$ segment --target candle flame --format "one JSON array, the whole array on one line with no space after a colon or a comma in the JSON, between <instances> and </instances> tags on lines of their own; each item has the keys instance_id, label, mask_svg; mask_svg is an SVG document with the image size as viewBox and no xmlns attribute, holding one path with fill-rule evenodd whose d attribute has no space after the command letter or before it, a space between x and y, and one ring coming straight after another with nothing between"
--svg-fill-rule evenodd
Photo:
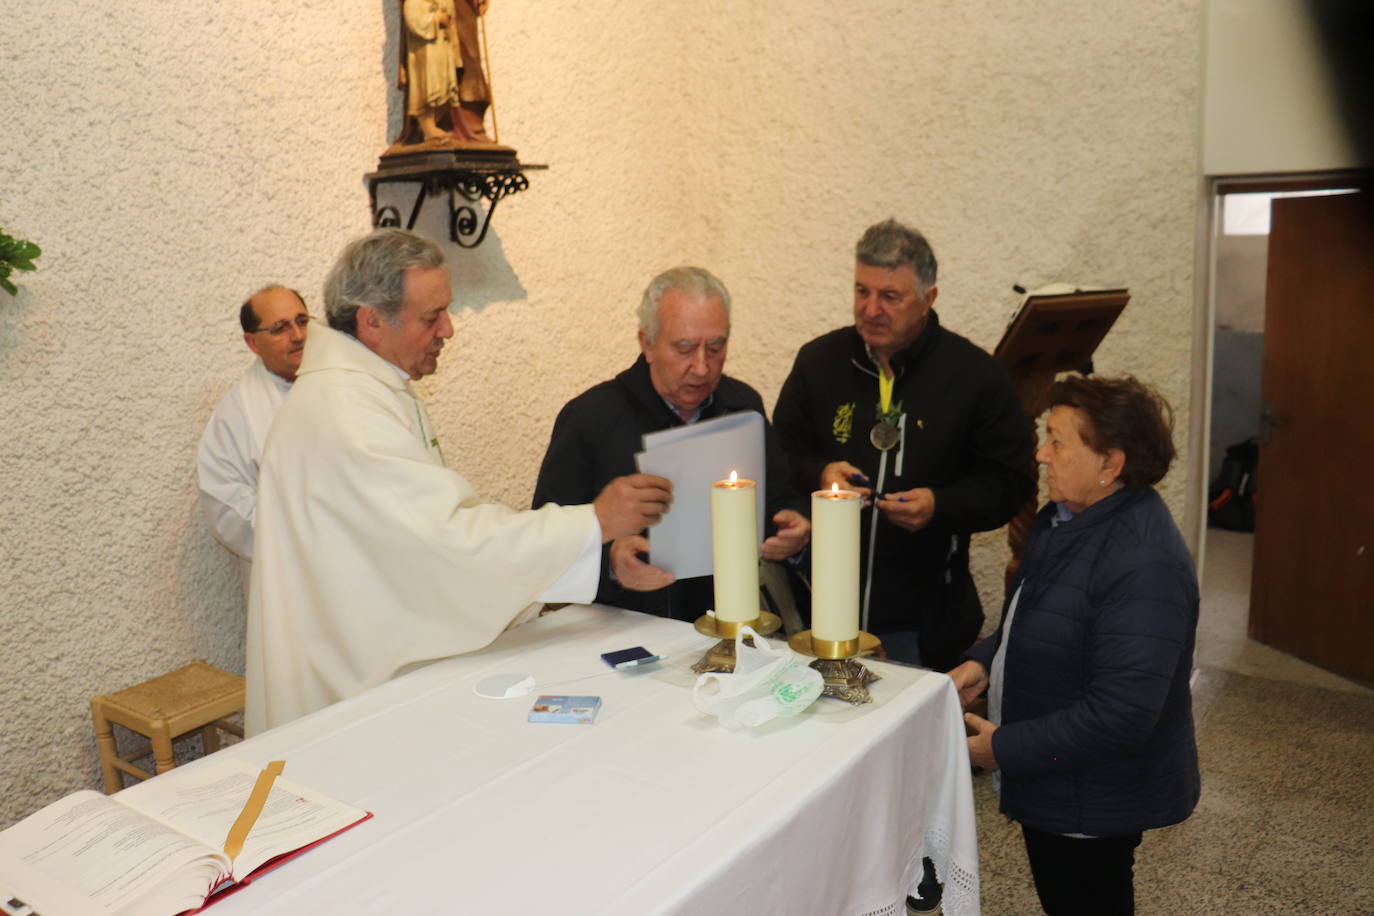
<instances>
[{"instance_id":1,"label":"candle flame","mask_svg":"<svg viewBox=\"0 0 1374 916\"><path fill-rule=\"evenodd\" d=\"M832 493L838 493L840 489L837 482L832 482Z\"/></svg>"},{"instance_id":2,"label":"candle flame","mask_svg":"<svg viewBox=\"0 0 1374 916\"><path fill-rule=\"evenodd\" d=\"M732 470L729 477L729 481L732 486L736 485L738 481L738 476L736 471Z\"/></svg>"}]
</instances>

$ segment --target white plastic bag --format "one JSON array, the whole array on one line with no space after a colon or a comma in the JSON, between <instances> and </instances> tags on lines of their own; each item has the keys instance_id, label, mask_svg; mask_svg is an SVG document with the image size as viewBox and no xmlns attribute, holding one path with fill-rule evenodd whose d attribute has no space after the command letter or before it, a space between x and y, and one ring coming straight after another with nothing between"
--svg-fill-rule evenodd
<instances>
[{"instance_id":1,"label":"white plastic bag","mask_svg":"<svg viewBox=\"0 0 1374 916\"><path fill-rule=\"evenodd\" d=\"M806 661L786 649L774 649L748 626L740 627L735 643L736 664L734 673L707 672L700 675L693 689L693 701L699 711L716 716L727 727L755 727L780 716L795 716L811 705L821 693L825 682L819 672L809 667ZM754 638L754 647L743 643L746 635Z\"/></svg>"}]
</instances>

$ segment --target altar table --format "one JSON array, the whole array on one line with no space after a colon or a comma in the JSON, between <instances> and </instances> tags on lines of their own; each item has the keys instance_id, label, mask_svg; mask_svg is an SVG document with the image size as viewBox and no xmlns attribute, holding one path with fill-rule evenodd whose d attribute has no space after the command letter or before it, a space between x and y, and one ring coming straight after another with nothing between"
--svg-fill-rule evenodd
<instances>
[{"instance_id":1,"label":"altar table","mask_svg":"<svg viewBox=\"0 0 1374 916\"><path fill-rule=\"evenodd\" d=\"M946 884L945 913L955 916L978 913L978 873L973 801L961 713L952 683L942 673L866 660L881 679L870 686L875 701L860 707L823 697L801 715L749 730L728 730L691 704L692 665L713 642L685 623L604 607L571 606L507 632L486 650L429 664L377 688L218 752L257 765L284 758L285 777L372 812L375 817L288 862L213 906L213 916L288 914L623 914L905 916L903 897L921 879L921 855L932 855ZM592 725L528 723L527 712L540 694L600 695L601 711ZM530 673L537 687L522 698L495 700L478 697L472 687L485 676ZM670 657L658 664L615 672L600 661L599 653L638 645ZM156 777L165 781L188 776L199 761Z\"/></svg>"}]
</instances>

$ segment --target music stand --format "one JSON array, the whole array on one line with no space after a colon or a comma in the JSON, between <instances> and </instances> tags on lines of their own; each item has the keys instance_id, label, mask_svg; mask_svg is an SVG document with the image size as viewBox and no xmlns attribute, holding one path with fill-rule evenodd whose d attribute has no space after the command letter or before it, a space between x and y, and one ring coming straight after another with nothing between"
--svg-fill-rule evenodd
<instances>
[{"instance_id":1,"label":"music stand","mask_svg":"<svg viewBox=\"0 0 1374 916\"><path fill-rule=\"evenodd\" d=\"M1013 318L994 352L1019 388L1022 381L1066 371L1091 371L1093 354L1129 300L1129 292L1125 288L1029 296Z\"/></svg>"}]
</instances>

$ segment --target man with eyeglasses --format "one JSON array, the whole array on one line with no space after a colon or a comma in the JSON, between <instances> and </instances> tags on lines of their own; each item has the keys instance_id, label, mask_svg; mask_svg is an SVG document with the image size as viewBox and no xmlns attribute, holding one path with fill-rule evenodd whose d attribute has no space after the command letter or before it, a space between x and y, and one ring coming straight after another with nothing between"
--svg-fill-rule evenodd
<instances>
[{"instance_id":1,"label":"man with eyeglasses","mask_svg":"<svg viewBox=\"0 0 1374 916\"><path fill-rule=\"evenodd\" d=\"M200 505L216 539L238 557L246 595L253 551L255 507L259 464L269 428L300 366L310 320L304 301L297 292L273 283L252 294L241 306L239 314L245 345L258 357L217 406L200 440L197 462Z\"/></svg>"}]
</instances>

